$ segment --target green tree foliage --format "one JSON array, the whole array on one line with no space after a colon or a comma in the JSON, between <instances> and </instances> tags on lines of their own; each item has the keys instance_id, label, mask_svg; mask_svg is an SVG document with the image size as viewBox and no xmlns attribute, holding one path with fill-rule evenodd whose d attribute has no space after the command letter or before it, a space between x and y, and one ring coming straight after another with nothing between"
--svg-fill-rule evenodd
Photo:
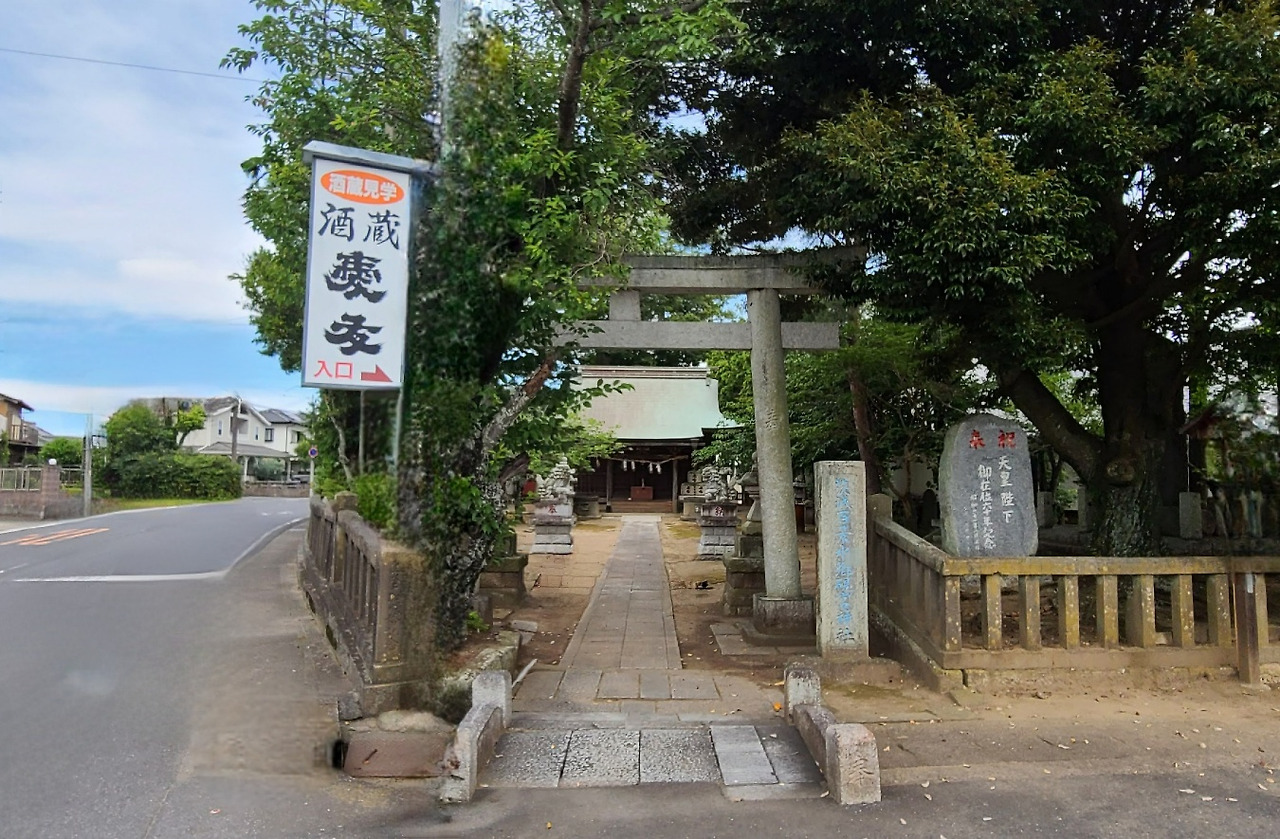
<instances>
[{"instance_id":1,"label":"green tree foliage","mask_svg":"<svg viewBox=\"0 0 1280 839\"><path fill-rule=\"evenodd\" d=\"M203 406L197 403L186 409L179 410L174 416L172 426L175 436L175 442L177 446L181 447L187 436L192 432L203 428L207 419L206 413Z\"/></svg>"},{"instance_id":2,"label":"green tree foliage","mask_svg":"<svg viewBox=\"0 0 1280 839\"><path fill-rule=\"evenodd\" d=\"M654 193L653 117L661 95L664 61L707 53L709 38L730 22L722 0L695 0L682 6L619 0L586 0L571 7L558 2L518 4L503 23L480 28L462 54L447 127L450 150L428 188L411 287L396 531L430 556L440 595L438 641L446 647L461 642L470 595L501 530L505 487L528 467L531 452L581 403L602 388L569 388L571 350L560 349L563 326L600 309L600 297L577 290L580 278L623 276L618 261L624 250L656 248L663 218ZM281 74L254 98L268 117L258 129L265 151L245 165L256 178L246 197L246 215L271 246L253 255L241 279L263 347L291 370L299 365L307 174L300 157L301 145L316 139L437 161L436 137L424 114L433 112L434 7L365 0L256 0L265 15L242 30L253 47L231 52L228 63L242 70L261 63ZM351 398L326 392L311 426L325 474L353 482Z\"/></svg>"},{"instance_id":3,"label":"green tree foliage","mask_svg":"<svg viewBox=\"0 0 1280 839\"><path fill-rule=\"evenodd\" d=\"M179 440L186 436L195 417L203 425L203 409L198 407L170 412L162 409L159 413L142 401L134 401L117 411L106 421L107 455L102 473L105 485L120 497L225 499L240 497L241 481L239 470L234 461L224 457L179 453Z\"/></svg>"},{"instance_id":4,"label":"green tree foliage","mask_svg":"<svg viewBox=\"0 0 1280 839\"><path fill-rule=\"evenodd\" d=\"M918 326L900 324L852 311L845 322L842 350L828 353L788 353L785 364L793 463L797 469L807 469L820 460L860 459L867 463L869 491L896 493L907 517L911 515L913 501L926 487L896 488L890 480L895 470L916 461L936 468L945 429L953 422L991 399L982 383L968 376L968 358L957 354L942 334L925 341ZM754 446L754 424L749 353L712 353L711 374L720 381L721 407L726 416L742 424L742 428L719 433L717 441L700 453L702 462L718 454L723 462L749 463Z\"/></svg>"},{"instance_id":5,"label":"green tree foliage","mask_svg":"<svg viewBox=\"0 0 1280 839\"><path fill-rule=\"evenodd\" d=\"M176 448L175 436L171 427L165 425L161 418L142 402L133 402L118 410L106 420L105 429L111 460L117 461L148 453L171 451Z\"/></svg>"},{"instance_id":6,"label":"green tree foliage","mask_svg":"<svg viewBox=\"0 0 1280 839\"><path fill-rule=\"evenodd\" d=\"M749 0L738 8L750 34L687 82L688 97L707 113L707 132L686 137L683 159L691 176L673 190L679 232L685 239L729 246L774 238L797 228L826 241L867 244L873 259L826 275L832 289L893 318L952 328L1053 446L1104 500L1094 546L1107 555L1156 550L1160 473L1182 422L1182 391L1188 380L1274 377L1274 349L1262 339L1276 330L1280 217L1274 204L1280 172L1280 86L1280 21L1270 0L1083 3L1076 2L852 3ZM1040 372L1077 369L1101 408L1101 434L1087 429L1042 382Z\"/></svg>"},{"instance_id":7,"label":"green tree foliage","mask_svg":"<svg viewBox=\"0 0 1280 839\"><path fill-rule=\"evenodd\" d=\"M61 466L68 466L72 467L81 465L83 458L84 442L80 439L69 437L58 437L51 440L40 449L40 458L45 462L51 459L55 460Z\"/></svg>"}]
</instances>

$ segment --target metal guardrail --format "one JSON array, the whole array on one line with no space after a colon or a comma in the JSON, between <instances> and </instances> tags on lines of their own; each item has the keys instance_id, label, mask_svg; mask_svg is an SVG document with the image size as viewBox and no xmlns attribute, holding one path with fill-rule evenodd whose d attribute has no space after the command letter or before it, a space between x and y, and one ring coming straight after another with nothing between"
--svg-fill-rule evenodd
<instances>
[{"instance_id":1,"label":"metal guardrail","mask_svg":"<svg viewBox=\"0 0 1280 839\"><path fill-rule=\"evenodd\" d=\"M83 488L83 467L75 466L71 467L64 466L60 468L60 483L63 488Z\"/></svg>"},{"instance_id":2,"label":"metal guardrail","mask_svg":"<svg viewBox=\"0 0 1280 839\"><path fill-rule=\"evenodd\" d=\"M42 486L42 477L43 469L39 465L29 467L11 467L0 468L0 490L39 492Z\"/></svg>"},{"instance_id":3,"label":"metal guardrail","mask_svg":"<svg viewBox=\"0 0 1280 839\"><path fill-rule=\"evenodd\" d=\"M1280 662L1280 639L1269 622L1268 599L1280 602L1280 557L1055 557L955 558L883 516L870 522L869 585L873 605L937 665L948 670L1000 670L1069 667L1098 670L1128 667L1199 667L1236 665L1237 649L1232 603L1231 575L1252 574L1251 610L1257 631L1257 654L1262 663Z\"/></svg>"}]
</instances>

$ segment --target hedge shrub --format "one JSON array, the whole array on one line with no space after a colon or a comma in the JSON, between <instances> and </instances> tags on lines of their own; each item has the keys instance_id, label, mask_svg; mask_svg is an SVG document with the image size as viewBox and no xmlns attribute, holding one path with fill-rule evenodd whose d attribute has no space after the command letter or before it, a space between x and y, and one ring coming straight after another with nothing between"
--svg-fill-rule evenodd
<instances>
[{"instance_id":1,"label":"hedge shrub","mask_svg":"<svg viewBox=\"0 0 1280 839\"><path fill-rule=\"evenodd\" d=\"M242 492L240 471L234 461L221 456L162 452L153 452L132 456L116 464L113 492L119 497L142 498L189 498L219 500L239 498Z\"/></svg>"}]
</instances>

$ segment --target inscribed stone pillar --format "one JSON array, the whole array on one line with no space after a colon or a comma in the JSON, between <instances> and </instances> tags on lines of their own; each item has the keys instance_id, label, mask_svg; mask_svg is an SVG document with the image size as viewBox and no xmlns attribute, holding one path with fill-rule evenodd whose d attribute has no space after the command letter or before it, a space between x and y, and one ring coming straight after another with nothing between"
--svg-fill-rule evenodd
<instances>
[{"instance_id":1,"label":"inscribed stone pillar","mask_svg":"<svg viewBox=\"0 0 1280 839\"><path fill-rule=\"evenodd\" d=\"M869 656L867 569L867 512L865 466L862 462L820 462L815 465L817 493L818 571L817 637L819 652L825 656L836 653L864 658Z\"/></svg>"},{"instance_id":2,"label":"inscribed stone pillar","mask_svg":"<svg viewBox=\"0 0 1280 839\"><path fill-rule=\"evenodd\" d=\"M747 308L752 342L751 357L753 399L755 418L767 596L777 598L799 598L801 593L794 505L794 497L779 296L774 289L756 289L747 291Z\"/></svg>"},{"instance_id":3,"label":"inscribed stone pillar","mask_svg":"<svg viewBox=\"0 0 1280 839\"><path fill-rule=\"evenodd\" d=\"M1179 534L1181 539L1195 540L1203 538L1203 517L1201 495L1196 492L1181 492L1179 496Z\"/></svg>"},{"instance_id":4,"label":"inscribed stone pillar","mask_svg":"<svg viewBox=\"0 0 1280 839\"><path fill-rule=\"evenodd\" d=\"M1041 491L1036 493L1037 520L1040 527L1051 527L1056 523L1054 507L1055 497L1055 493L1051 492Z\"/></svg>"},{"instance_id":5,"label":"inscribed stone pillar","mask_svg":"<svg viewBox=\"0 0 1280 839\"><path fill-rule=\"evenodd\" d=\"M939 472L943 549L953 555L963 557L1013 557L1034 555L1038 545L1038 532L1029 454L1025 430L1015 422L988 414L977 414L953 425L946 434Z\"/></svg>"}]
</instances>

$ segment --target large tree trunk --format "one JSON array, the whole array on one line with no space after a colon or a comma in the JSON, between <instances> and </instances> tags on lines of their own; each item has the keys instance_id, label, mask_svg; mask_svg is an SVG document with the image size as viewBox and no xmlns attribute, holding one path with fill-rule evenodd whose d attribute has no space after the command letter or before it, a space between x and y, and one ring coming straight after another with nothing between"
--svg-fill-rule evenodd
<instances>
[{"instance_id":1,"label":"large tree trunk","mask_svg":"<svg viewBox=\"0 0 1280 839\"><path fill-rule=\"evenodd\" d=\"M1181 361L1177 347L1166 339L1143 328L1140 323L1124 320L1101 329L1097 362L1100 405L1106 434L1100 467L1089 476L1088 484L1099 509L1093 534L1094 552L1104 556L1156 555L1161 551L1160 514L1161 492L1169 444L1177 432L1182 409Z\"/></svg>"},{"instance_id":2,"label":"large tree trunk","mask_svg":"<svg viewBox=\"0 0 1280 839\"><path fill-rule=\"evenodd\" d=\"M850 365L846 370L847 381L852 400L852 410L859 455L865 466L868 495L882 493L882 465L874 447L874 432L870 411L868 390L859 371Z\"/></svg>"},{"instance_id":3,"label":"large tree trunk","mask_svg":"<svg viewBox=\"0 0 1280 839\"><path fill-rule=\"evenodd\" d=\"M1097 359L1099 399L1104 425L1103 440L1092 434L1076 421L1032 371L1002 370L1001 386L1046 439L1087 485L1094 510L1093 549L1100 556L1151 555L1160 552L1160 495L1171 440L1175 439L1182 414L1181 397L1183 382L1179 349L1166 339L1147 330L1138 321L1122 320L1100 329Z\"/></svg>"}]
</instances>

